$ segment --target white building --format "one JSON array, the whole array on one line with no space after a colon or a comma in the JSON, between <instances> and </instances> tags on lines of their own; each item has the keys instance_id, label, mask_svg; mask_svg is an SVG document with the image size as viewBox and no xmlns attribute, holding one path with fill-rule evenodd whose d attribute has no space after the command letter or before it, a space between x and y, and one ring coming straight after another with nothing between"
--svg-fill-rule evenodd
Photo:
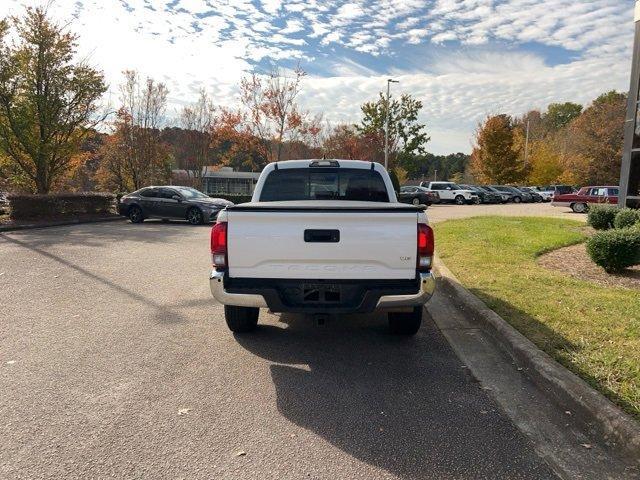
<instances>
[{"instance_id":1,"label":"white building","mask_svg":"<svg viewBox=\"0 0 640 480\"><path fill-rule=\"evenodd\" d=\"M222 167L214 170L213 167L204 167L202 177L204 193L211 195L213 194L236 195L250 195L252 194L260 174L259 172L239 172L235 171L230 167Z\"/></svg>"}]
</instances>

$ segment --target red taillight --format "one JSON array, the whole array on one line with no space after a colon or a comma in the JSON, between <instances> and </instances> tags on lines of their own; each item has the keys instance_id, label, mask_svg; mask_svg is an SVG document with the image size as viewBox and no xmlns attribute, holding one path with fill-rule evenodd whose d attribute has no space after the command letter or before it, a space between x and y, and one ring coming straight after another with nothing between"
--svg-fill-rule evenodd
<instances>
[{"instance_id":1,"label":"red taillight","mask_svg":"<svg viewBox=\"0 0 640 480\"><path fill-rule=\"evenodd\" d=\"M425 224L418 224L417 237L417 270L422 272L430 270L432 265L432 259L434 251L434 234L432 228Z\"/></svg>"},{"instance_id":2,"label":"red taillight","mask_svg":"<svg viewBox=\"0 0 640 480\"><path fill-rule=\"evenodd\" d=\"M226 221L221 223L216 223L212 229L211 234L211 249L213 266L218 270L223 270L227 268L227 225Z\"/></svg>"}]
</instances>

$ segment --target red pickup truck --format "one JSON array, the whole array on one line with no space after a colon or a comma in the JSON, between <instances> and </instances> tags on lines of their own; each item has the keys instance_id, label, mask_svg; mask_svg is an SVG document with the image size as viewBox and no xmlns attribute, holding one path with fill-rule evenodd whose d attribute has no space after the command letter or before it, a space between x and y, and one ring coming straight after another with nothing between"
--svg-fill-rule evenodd
<instances>
[{"instance_id":1,"label":"red pickup truck","mask_svg":"<svg viewBox=\"0 0 640 480\"><path fill-rule=\"evenodd\" d=\"M580 189L577 193L573 193L560 195L554 195L552 205L558 207L569 207L576 213L585 213L588 209L589 205L596 204L618 204L619 186L587 186Z\"/></svg>"}]
</instances>

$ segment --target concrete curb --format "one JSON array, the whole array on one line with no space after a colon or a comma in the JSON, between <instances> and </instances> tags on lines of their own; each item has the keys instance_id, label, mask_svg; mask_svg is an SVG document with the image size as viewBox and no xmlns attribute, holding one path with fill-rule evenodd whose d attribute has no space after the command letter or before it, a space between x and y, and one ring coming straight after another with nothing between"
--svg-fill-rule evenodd
<instances>
[{"instance_id":1,"label":"concrete curb","mask_svg":"<svg viewBox=\"0 0 640 480\"><path fill-rule=\"evenodd\" d=\"M9 226L0 226L0 232L5 232L36 229L83 224L88 223L96 223L120 220L125 220L125 217L119 216L110 217L81 220L77 219L73 220L66 220L44 224L29 224Z\"/></svg>"},{"instance_id":2,"label":"concrete curb","mask_svg":"<svg viewBox=\"0 0 640 480\"><path fill-rule=\"evenodd\" d=\"M557 362L509 324L475 295L463 287L453 273L436 257L434 266L440 277L441 285L468 309L486 330L517 363L525 369L535 384L544 391L548 392L565 408L582 417L590 426L594 427L607 438L615 442L619 448L632 458L638 458L640 450L640 424L591 387L584 381Z\"/></svg>"}]
</instances>

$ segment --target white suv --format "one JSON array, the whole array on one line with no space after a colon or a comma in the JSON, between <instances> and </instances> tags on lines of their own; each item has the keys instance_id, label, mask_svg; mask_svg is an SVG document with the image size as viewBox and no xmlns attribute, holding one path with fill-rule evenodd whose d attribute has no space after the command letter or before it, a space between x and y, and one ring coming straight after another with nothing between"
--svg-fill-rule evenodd
<instances>
[{"instance_id":1,"label":"white suv","mask_svg":"<svg viewBox=\"0 0 640 480\"><path fill-rule=\"evenodd\" d=\"M431 191L438 193L441 202L453 202L459 205L479 203L479 196L473 191L464 189L452 182L422 182L420 185Z\"/></svg>"}]
</instances>

